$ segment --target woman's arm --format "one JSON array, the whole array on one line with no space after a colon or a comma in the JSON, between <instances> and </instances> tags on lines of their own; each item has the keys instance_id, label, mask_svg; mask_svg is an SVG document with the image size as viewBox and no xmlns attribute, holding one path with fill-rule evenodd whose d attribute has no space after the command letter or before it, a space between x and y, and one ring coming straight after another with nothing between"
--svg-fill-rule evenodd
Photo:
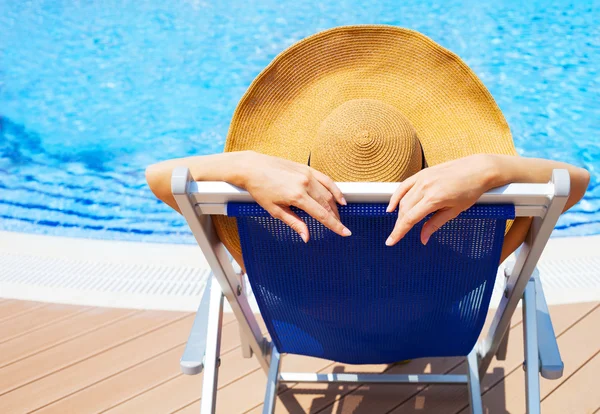
<instances>
[{"instance_id":1,"label":"woman's arm","mask_svg":"<svg viewBox=\"0 0 600 414\"><path fill-rule=\"evenodd\" d=\"M171 193L171 173L176 166L187 166L196 181L225 181L248 190L255 200L275 217L280 219L301 235L306 242L309 237L307 225L289 209L292 205L302 209L340 235L347 236L352 233L340 222L335 202L346 204L341 192L329 177L305 165L249 151L168 160L151 166L146 171L146 178L151 189L158 198L177 210L177 205ZM388 210L392 211L399 205L399 216L395 227L385 244L394 245L418 222L430 213L437 212L423 227L421 239L425 245L432 234L448 221L474 204L485 191L513 182L549 182L553 169L562 168L569 170L571 181L571 191L564 210L570 208L582 198L589 184L590 174L585 170L565 163L548 160L511 156L479 154L448 162L424 169L401 183L389 203ZM530 218L517 218L505 238L502 254L502 261L523 242L530 225Z\"/></svg>"},{"instance_id":2,"label":"woman's arm","mask_svg":"<svg viewBox=\"0 0 600 414\"><path fill-rule=\"evenodd\" d=\"M241 186L241 182L243 178L243 173L239 167L242 164L243 154L242 152L237 153L227 153L203 156L198 156L168 160L149 166L146 170L146 179L151 190L157 198L164 202L177 211L180 212L171 190L171 178L173 170L177 167L184 166L188 168L195 181L225 181L237 186Z\"/></svg>"},{"instance_id":3,"label":"woman's arm","mask_svg":"<svg viewBox=\"0 0 600 414\"><path fill-rule=\"evenodd\" d=\"M583 197L590 181L590 174L587 170L565 163L551 160L505 156L495 156L497 164L497 182L502 184L495 185L496 187L513 182L529 182L534 183L539 182L543 183L551 180L552 170L561 168L569 171L571 183L570 194L563 211L567 211ZM518 248L525 239L531 223L531 218L527 218L521 217L516 219L505 238L501 255L501 262L505 260L508 256Z\"/></svg>"},{"instance_id":4,"label":"woman's arm","mask_svg":"<svg viewBox=\"0 0 600 414\"><path fill-rule=\"evenodd\" d=\"M587 170L562 162L543 159L501 155L490 155L490 160L493 177L491 184L493 188L512 183L545 183L550 181L553 169L565 169L569 172L571 183L570 194L563 212L567 210L577 203L584 195L590 182L590 174Z\"/></svg>"},{"instance_id":5,"label":"woman's arm","mask_svg":"<svg viewBox=\"0 0 600 414\"><path fill-rule=\"evenodd\" d=\"M148 167L146 171L146 179L155 196L179 212L179 210L171 191L171 176L174 168L180 166L188 167L195 181L224 181L245 189L251 194L255 201L268 211L274 217L280 219L298 233L306 243L310 237L307 226L289 207L294 206L300 208L341 236L348 236L352 233L340 222L336 202L346 204L341 191L329 177L305 165L249 151L244 151L169 160Z\"/></svg>"},{"instance_id":6,"label":"woman's arm","mask_svg":"<svg viewBox=\"0 0 600 414\"><path fill-rule=\"evenodd\" d=\"M392 197L387 210L392 211L399 205L399 218L386 244L391 245L395 244L418 222L431 213L436 212L422 228L421 241L426 244L432 234L448 221L474 204L483 193L493 188L516 182L544 183L550 181L553 169L563 168L569 171L571 182L571 192L565 207L565 211L579 201L583 196L589 183L590 175L588 171L562 162L540 159L511 156L480 154L448 162L424 169L403 182ZM529 228L530 218L518 218L506 238L502 254L502 261L522 243Z\"/></svg>"}]
</instances>

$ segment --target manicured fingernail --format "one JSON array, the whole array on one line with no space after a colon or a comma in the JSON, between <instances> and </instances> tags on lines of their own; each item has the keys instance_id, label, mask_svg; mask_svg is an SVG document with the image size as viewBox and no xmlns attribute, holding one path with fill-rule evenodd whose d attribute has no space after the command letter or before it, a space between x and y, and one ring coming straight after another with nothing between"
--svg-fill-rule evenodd
<instances>
[{"instance_id":1,"label":"manicured fingernail","mask_svg":"<svg viewBox=\"0 0 600 414\"><path fill-rule=\"evenodd\" d=\"M352 234L351 232L348 228L344 228L343 232L342 230L342 235L348 237L346 236L351 236Z\"/></svg>"},{"instance_id":2,"label":"manicured fingernail","mask_svg":"<svg viewBox=\"0 0 600 414\"><path fill-rule=\"evenodd\" d=\"M388 213L392 211L391 206L388 205L387 209L386 207L386 212L388 212Z\"/></svg>"},{"instance_id":3,"label":"manicured fingernail","mask_svg":"<svg viewBox=\"0 0 600 414\"><path fill-rule=\"evenodd\" d=\"M387 247L388 246L391 246L393 242L391 235L390 238L389 236L385 243Z\"/></svg>"},{"instance_id":4,"label":"manicured fingernail","mask_svg":"<svg viewBox=\"0 0 600 414\"><path fill-rule=\"evenodd\" d=\"M347 206L347 202L343 196L341 199L341 204L345 206L346 204Z\"/></svg>"},{"instance_id":5,"label":"manicured fingernail","mask_svg":"<svg viewBox=\"0 0 600 414\"><path fill-rule=\"evenodd\" d=\"M308 237L306 233L300 233L300 236L305 243L309 242L308 241Z\"/></svg>"},{"instance_id":6,"label":"manicured fingernail","mask_svg":"<svg viewBox=\"0 0 600 414\"><path fill-rule=\"evenodd\" d=\"M429 240L429 236L426 236L423 241L423 244L424 246L427 245L427 244Z\"/></svg>"}]
</instances>

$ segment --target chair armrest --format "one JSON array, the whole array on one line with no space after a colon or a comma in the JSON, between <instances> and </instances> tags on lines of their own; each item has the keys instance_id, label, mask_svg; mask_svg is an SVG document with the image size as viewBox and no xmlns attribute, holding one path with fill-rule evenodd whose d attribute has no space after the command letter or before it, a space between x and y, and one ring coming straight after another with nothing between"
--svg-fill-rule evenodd
<instances>
[{"instance_id":1,"label":"chair armrest","mask_svg":"<svg viewBox=\"0 0 600 414\"><path fill-rule=\"evenodd\" d=\"M201 373L203 369L207 340L207 332L210 304L210 297L211 285L213 277L212 272L209 277L191 329L185 349L180 361L180 365L182 373L188 375L195 375Z\"/></svg>"},{"instance_id":2,"label":"chair armrest","mask_svg":"<svg viewBox=\"0 0 600 414\"><path fill-rule=\"evenodd\" d=\"M539 272L536 268L532 276L535 282L536 298L536 312L540 369L541 376L547 379L557 379L563 376L564 364L561 357L552 323L543 291L539 276Z\"/></svg>"}]
</instances>

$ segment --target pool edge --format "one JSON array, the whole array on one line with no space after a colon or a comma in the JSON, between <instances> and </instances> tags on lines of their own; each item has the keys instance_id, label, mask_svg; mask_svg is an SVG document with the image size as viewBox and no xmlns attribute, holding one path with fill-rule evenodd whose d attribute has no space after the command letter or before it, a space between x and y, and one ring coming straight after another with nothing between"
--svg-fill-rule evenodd
<instances>
[{"instance_id":1,"label":"pool edge","mask_svg":"<svg viewBox=\"0 0 600 414\"><path fill-rule=\"evenodd\" d=\"M4 298L81 305L122 308L192 311L196 310L210 269L198 247L193 245L149 243L72 238L0 231L0 297ZM539 264L546 295L550 304L559 304L600 301L600 241L599 236L551 238ZM501 284L497 282L492 299L492 307L497 305L501 292Z\"/></svg>"}]
</instances>

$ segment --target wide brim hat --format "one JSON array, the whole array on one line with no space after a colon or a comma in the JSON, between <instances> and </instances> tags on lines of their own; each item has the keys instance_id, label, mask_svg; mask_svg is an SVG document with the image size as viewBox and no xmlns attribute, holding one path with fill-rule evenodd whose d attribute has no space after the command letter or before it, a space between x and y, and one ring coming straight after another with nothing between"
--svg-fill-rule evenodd
<instances>
[{"instance_id":1,"label":"wide brim hat","mask_svg":"<svg viewBox=\"0 0 600 414\"><path fill-rule=\"evenodd\" d=\"M240 101L233 116L224 148L225 152L251 150L305 164L311 159L311 165L339 181L365 181L363 171L371 169L368 181L392 181L388 169L414 160L414 154L422 154L428 166L478 153L517 155L508 124L493 97L473 71L456 55L424 35L412 30L385 25L359 25L333 28L308 37L291 46L276 57L254 80ZM401 146L408 157L389 158L396 151L393 136L383 131L389 150L378 147L377 134L355 127L368 118L360 119L360 114L368 112L371 103L376 114L391 114L400 129L407 123L417 137L418 151L413 144ZM332 154L325 154L327 139L335 139L336 131L344 130L345 119L353 125L346 130L353 130L358 143L356 148L372 148L346 162L327 162ZM235 219L220 216L214 218L216 229L221 239L230 252L241 257L241 249ZM388 115L382 115L373 128L389 129ZM369 160L370 153L388 154L388 158ZM403 169L403 174L415 172L413 168ZM319 159L319 166L314 165L315 157ZM336 177L338 171L343 179Z\"/></svg>"}]
</instances>

